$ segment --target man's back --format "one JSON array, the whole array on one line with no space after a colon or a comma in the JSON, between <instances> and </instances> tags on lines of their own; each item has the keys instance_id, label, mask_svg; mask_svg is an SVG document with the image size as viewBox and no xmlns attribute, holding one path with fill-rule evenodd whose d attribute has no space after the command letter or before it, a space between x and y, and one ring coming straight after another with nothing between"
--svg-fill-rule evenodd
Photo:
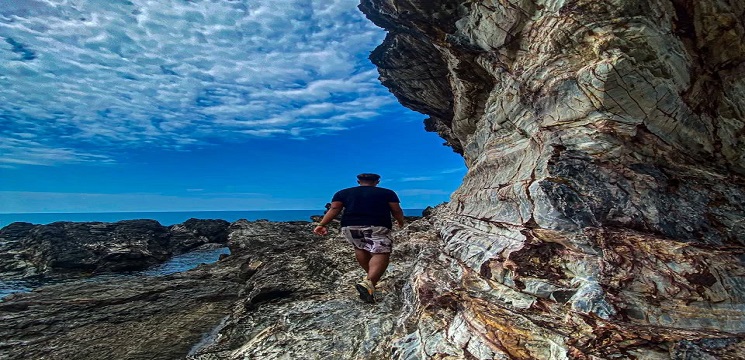
<instances>
[{"instance_id":1,"label":"man's back","mask_svg":"<svg viewBox=\"0 0 745 360\"><path fill-rule=\"evenodd\" d=\"M341 190L334 195L332 201L339 201L343 203L344 209L341 222L341 226L383 226L390 229L392 227L390 203L399 203L398 197L392 190L373 186L358 186Z\"/></svg>"}]
</instances>

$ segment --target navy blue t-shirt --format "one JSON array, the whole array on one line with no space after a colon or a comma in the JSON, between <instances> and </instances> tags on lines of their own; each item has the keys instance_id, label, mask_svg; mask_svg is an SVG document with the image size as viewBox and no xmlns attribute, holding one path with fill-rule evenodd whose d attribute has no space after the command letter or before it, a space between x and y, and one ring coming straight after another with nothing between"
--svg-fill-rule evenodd
<instances>
[{"instance_id":1,"label":"navy blue t-shirt","mask_svg":"<svg viewBox=\"0 0 745 360\"><path fill-rule=\"evenodd\" d=\"M341 226L380 226L392 228L390 202L400 203L399 199L396 193L389 189L372 186L359 186L341 190L334 194L332 201L339 201L343 203L344 209L341 221Z\"/></svg>"}]
</instances>

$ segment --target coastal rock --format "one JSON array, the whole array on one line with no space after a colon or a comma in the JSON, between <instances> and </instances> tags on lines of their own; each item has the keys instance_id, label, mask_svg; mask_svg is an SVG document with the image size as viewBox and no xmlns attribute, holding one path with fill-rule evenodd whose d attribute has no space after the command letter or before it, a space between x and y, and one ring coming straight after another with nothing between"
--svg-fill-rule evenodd
<instances>
[{"instance_id":1,"label":"coastal rock","mask_svg":"<svg viewBox=\"0 0 745 360\"><path fill-rule=\"evenodd\" d=\"M56 285L47 286L30 293L14 294L0 301L0 359L179 359L183 359L193 347L209 338L210 333L231 311L242 285L241 273L236 271L246 259L240 256L232 256L214 264L204 265L188 272L159 277L106 277L69 281Z\"/></svg>"},{"instance_id":2,"label":"coastal rock","mask_svg":"<svg viewBox=\"0 0 745 360\"><path fill-rule=\"evenodd\" d=\"M422 252L430 253L439 246L438 238L428 222L420 219L408 225L406 230L395 233L394 248L391 266L379 285L378 303L374 305L362 303L352 285L363 277L364 273L357 264L351 247L338 232L338 223L329 227L331 234L326 237L311 235L313 224L297 222L280 223L239 221L231 225L230 242L231 252L252 254L244 267L250 275L241 293L241 301L237 303L231 315L216 332L215 341L203 344L187 358L204 360L213 359L359 359L388 358L394 333L406 308L407 301L404 297L408 292L404 290Z\"/></svg>"},{"instance_id":3,"label":"coastal rock","mask_svg":"<svg viewBox=\"0 0 745 360\"><path fill-rule=\"evenodd\" d=\"M0 229L0 270L4 280L17 279L43 275L49 277L71 276L89 273L119 272L141 270L164 261L173 255L183 253L208 243L226 243L229 222L222 220L203 220L191 219L182 224L166 227L153 220L129 220L112 223L90 222L91 223L59 222L46 225L36 225L25 223L14 223Z\"/></svg>"},{"instance_id":4,"label":"coastal rock","mask_svg":"<svg viewBox=\"0 0 745 360\"><path fill-rule=\"evenodd\" d=\"M745 310L745 227L745 3L719 0L490 1L363 0L360 7L370 20L389 31L384 43L370 55L384 83L406 107L429 115L424 127L439 134L464 159L469 171L447 205L435 211L432 220L444 244L443 253L415 274L413 316L394 349L397 359L447 357L488 359L701 358L744 358Z\"/></svg>"},{"instance_id":5,"label":"coastal rock","mask_svg":"<svg viewBox=\"0 0 745 360\"><path fill-rule=\"evenodd\" d=\"M352 286L363 274L354 260L352 250L338 233L338 224L331 225L328 238L311 235L312 223L298 222L239 221L231 225L229 240L231 255L213 264L204 265L187 272L157 278L137 277L131 280L103 281L77 281L43 288L27 294L15 294L0 303L0 359L49 358L99 359L102 355L112 359L146 358L151 359L380 359L395 358L418 359L502 359L507 351L512 358L550 358L561 354L561 345L573 349L561 358L584 358L582 352L594 352L590 359L613 358L619 352L651 358L693 359L698 358L739 359L745 354L741 339L721 331L694 331L671 327L634 325L571 311L567 302L573 292L548 289L546 299L500 284L465 266L450 255L432 222L447 208L429 209L434 217L416 220L394 234L394 250L391 267L379 285L377 305L360 302ZM554 341L554 348L544 349L542 344Z\"/></svg>"},{"instance_id":6,"label":"coastal rock","mask_svg":"<svg viewBox=\"0 0 745 360\"><path fill-rule=\"evenodd\" d=\"M206 244L225 244L228 240L228 230L230 223L224 220L210 219L196 219L192 218L181 224L173 225L168 228L170 236L169 242L172 253L177 254L183 253L202 246Z\"/></svg>"},{"instance_id":7,"label":"coastal rock","mask_svg":"<svg viewBox=\"0 0 745 360\"><path fill-rule=\"evenodd\" d=\"M231 225L229 236L230 255L215 263L170 276L94 281L76 281L42 288L30 293L13 294L0 303L0 359L49 358L99 359L103 356L112 359L251 359L255 358L352 359L387 358L392 338L402 313L407 313L407 280L424 253L434 257L441 242L427 220L417 220L395 234L395 249L392 266L380 285L378 305L371 305L360 301L353 286L364 274L355 261L351 246L339 235L337 222L330 227L331 236L321 237L312 234L313 224L308 222L238 221Z\"/></svg>"}]
</instances>

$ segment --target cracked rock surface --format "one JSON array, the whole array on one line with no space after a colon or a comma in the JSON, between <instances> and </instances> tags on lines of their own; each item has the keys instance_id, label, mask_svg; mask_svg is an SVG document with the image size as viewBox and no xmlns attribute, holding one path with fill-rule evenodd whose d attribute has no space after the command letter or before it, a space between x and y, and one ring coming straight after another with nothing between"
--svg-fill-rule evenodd
<instances>
[{"instance_id":1,"label":"cracked rock surface","mask_svg":"<svg viewBox=\"0 0 745 360\"><path fill-rule=\"evenodd\" d=\"M112 273L141 270L164 261L172 256L184 253L207 244L218 244L227 242L227 231L230 223L224 220L189 219L183 223L166 227L154 220L127 220L114 223L94 222L60 222L44 225L16 222L0 229L0 278L7 280L55 278L59 279L79 277L96 273Z\"/></svg>"},{"instance_id":2,"label":"cracked rock surface","mask_svg":"<svg viewBox=\"0 0 745 360\"><path fill-rule=\"evenodd\" d=\"M724 0L478 1L363 0L360 7L370 20L389 31L384 43L371 54L382 81L405 106L428 115L426 129L437 132L455 152L461 153L469 169L461 186L431 220L444 243L443 253L411 282L418 294L437 299L435 308L420 298L415 323L395 347L396 358L556 359L631 358L744 358L745 308L745 97L745 2Z\"/></svg>"}]
</instances>

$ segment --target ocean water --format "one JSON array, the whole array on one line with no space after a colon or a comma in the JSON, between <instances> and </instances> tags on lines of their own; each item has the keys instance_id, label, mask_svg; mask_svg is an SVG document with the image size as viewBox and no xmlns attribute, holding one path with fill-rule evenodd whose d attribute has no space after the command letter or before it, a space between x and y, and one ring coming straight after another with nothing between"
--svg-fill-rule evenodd
<instances>
[{"instance_id":1,"label":"ocean water","mask_svg":"<svg viewBox=\"0 0 745 360\"><path fill-rule=\"evenodd\" d=\"M325 212L323 208L318 210L278 210L256 211L198 211L176 212L116 212L94 213L0 213L0 229L14 222L27 222L35 224L47 224L59 221L88 222L114 222L123 220L144 219L153 219L166 226L182 223L190 218L205 219L221 219L231 222L241 219L252 221L263 219L274 221L311 221L310 216L315 215L321 215ZM404 209L405 216L421 216L423 209Z\"/></svg>"}]
</instances>

